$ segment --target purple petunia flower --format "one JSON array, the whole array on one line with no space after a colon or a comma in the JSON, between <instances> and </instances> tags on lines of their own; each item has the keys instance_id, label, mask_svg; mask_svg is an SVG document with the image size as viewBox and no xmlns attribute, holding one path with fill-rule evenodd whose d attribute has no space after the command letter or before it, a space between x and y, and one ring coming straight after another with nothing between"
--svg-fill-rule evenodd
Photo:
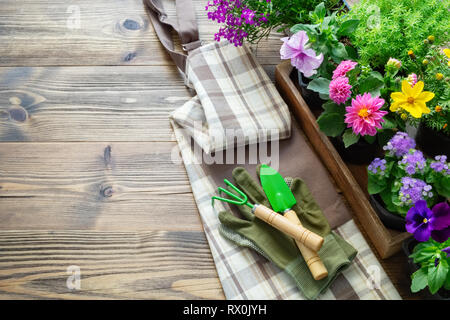
<instances>
[{"instance_id":1,"label":"purple petunia flower","mask_svg":"<svg viewBox=\"0 0 450 320\"><path fill-rule=\"evenodd\" d=\"M404 177L400 180L402 185L400 189L399 194L400 200L404 206L409 206L415 203L420 200L425 200L429 198L433 197L433 194L431 185L427 185L425 181L419 179L408 177Z\"/></svg>"},{"instance_id":2,"label":"purple petunia flower","mask_svg":"<svg viewBox=\"0 0 450 320\"><path fill-rule=\"evenodd\" d=\"M296 33L290 37L285 37L280 39L284 42L280 50L281 59L291 59L291 64L304 74L305 77L310 77L317 73L317 69L321 64L323 60L323 54L316 55L316 53L313 49L309 48L309 39L307 33L302 30Z\"/></svg>"},{"instance_id":3,"label":"purple petunia flower","mask_svg":"<svg viewBox=\"0 0 450 320\"><path fill-rule=\"evenodd\" d=\"M391 156L395 156L399 158L408 153L409 150L415 148L416 144L414 139L410 138L407 133L403 132L397 132L383 148L386 152L387 150Z\"/></svg>"},{"instance_id":4,"label":"purple petunia flower","mask_svg":"<svg viewBox=\"0 0 450 320\"><path fill-rule=\"evenodd\" d=\"M401 167L408 173L406 174L412 175L420 171L423 171L426 165L426 160L421 151L413 149L410 149L408 153L404 155L403 156L402 160L399 161L398 164Z\"/></svg>"},{"instance_id":5,"label":"purple petunia flower","mask_svg":"<svg viewBox=\"0 0 450 320\"><path fill-rule=\"evenodd\" d=\"M415 204L408 212L406 216L406 229L409 233L413 234L415 239L421 242L427 241L430 237L439 242L446 241L450 235L450 210L448 205L445 202L435 205L432 210L427 207L427 203L423 200L419 200ZM442 240L447 235L446 239Z\"/></svg>"}]
</instances>

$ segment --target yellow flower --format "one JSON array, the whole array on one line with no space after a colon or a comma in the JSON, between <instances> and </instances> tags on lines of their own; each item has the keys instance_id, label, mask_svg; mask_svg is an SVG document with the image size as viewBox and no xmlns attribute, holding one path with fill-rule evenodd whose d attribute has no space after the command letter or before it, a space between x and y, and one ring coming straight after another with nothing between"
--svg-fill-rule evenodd
<instances>
[{"instance_id":1,"label":"yellow flower","mask_svg":"<svg viewBox=\"0 0 450 320\"><path fill-rule=\"evenodd\" d=\"M393 112L397 112L400 108L410 113L414 118L420 118L422 114L426 114L431 111L426 105L426 103L434 98L434 93L427 91L422 91L424 87L424 81L418 81L413 87L409 84L407 80L402 80L402 92L393 92L390 97L395 101L391 104L390 109Z\"/></svg>"},{"instance_id":2,"label":"yellow flower","mask_svg":"<svg viewBox=\"0 0 450 320\"><path fill-rule=\"evenodd\" d=\"M442 107L438 105L435 107L435 111L437 112L441 112L442 111Z\"/></svg>"},{"instance_id":3,"label":"yellow flower","mask_svg":"<svg viewBox=\"0 0 450 320\"><path fill-rule=\"evenodd\" d=\"M448 48L447 48L443 50L445 54L447 57L448 58L450 58L450 49Z\"/></svg>"},{"instance_id":4,"label":"yellow flower","mask_svg":"<svg viewBox=\"0 0 450 320\"><path fill-rule=\"evenodd\" d=\"M436 38L432 35L428 36L427 39L431 42L433 42L435 39Z\"/></svg>"},{"instance_id":5,"label":"yellow flower","mask_svg":"<svg viewBox=\"0 0 450 320\"><path fill-rule=\"evenodd\" d=\"M404 120L405 120L409 117L408 116L406 113L402 113L401 115L401 119Z\"/></svg>"},{"instance_id":6,"label":"yellow flower","mask_svg":"<svg viewBox=\"0 0 450 320\"><path fill-rule=\"evenodd\" d=\"M436 73L436 79L438 80L442 80L444 76L443 75L442 73Z\"/></svg>"}]
</instances>

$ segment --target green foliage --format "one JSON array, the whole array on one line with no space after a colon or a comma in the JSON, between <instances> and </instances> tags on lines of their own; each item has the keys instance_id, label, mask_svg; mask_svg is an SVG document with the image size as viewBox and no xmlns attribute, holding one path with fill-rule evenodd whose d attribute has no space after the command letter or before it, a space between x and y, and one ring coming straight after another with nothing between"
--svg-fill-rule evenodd
<instances>
[{"instance_id":1,"label":"green foliage","mask_svg":"<svg viewBox=\"0 0 450 320\"><path fill-rule=\"evenodd\" d=\"M309 11L313 11L317 5L323 2L326 9L338 9L339 0L271 0L270 2L257 0L245 0L241 2L248 8L254 11L256 15L263 14L268 14L268 21L260 26L254 26L250 25L246 26L245 30L248 34L247 41L251 43L256 43L265 38L274 30L282 32L299 23L310 23L312 18Z\"/></svg>"},{"instance_id":2,"label":"green foliage","mask_svg":"<svg viewBox=\"0 0 450 320\"><path fill-rule=\"evenodd\" d=\"M430 34L434 36L436 45L449 41L448 11L450 0L399 0L395 1L389 0L362 0L354 5L349 13L341 16L343 21L360 20L358 27L350 36L351 42L358 50L360 57L358 62L370 65L377 70L381 70L390 57L396 58L402 61L404 68L407 72L414 72L415 62L408 57L408 50L412 50L416 56L425 54L426 48L424 41Z\"/></svg>"},{"instance_id":3,"label":"green foliage","mask_svg":"<svg viewBox=\"0 0 450 320\"><path fill-rule=\"evenodd\" d=\"M450 259L447 255L447 253L441 250L450 246L450 239L442 243L440 243L431 239L427 241L420 243L414 248L413 252L410 256L415 263L419 264L421 268L411 275L411 292L417 292L428 286L430 293L435 294L439 289L443 287L447 290L449 290L450 276Z\"/></svg>"},{"instance_id":4,"label":"green foliage","mask_svg":"<svg viewBox=\"0 0 450 320\"><path fill-rule=\"evenodd\" d=\"M328 12L323 2L316 6L314 10L309 13L310 24L301 23L294 25L291 29L292 34L302 30L307 33L311 44L311 48L315 50L315 52L323 54L324 58L323 62L319 68L316 77L324 77L330 79L332 71L342 61L350 58L349 53L354 56L354 49L346 45L341 41L344 37L348 37L358 26L359 20L355 19L341 22L337 19L337 11L330 14Z\"/></svg>"}]
</instances>

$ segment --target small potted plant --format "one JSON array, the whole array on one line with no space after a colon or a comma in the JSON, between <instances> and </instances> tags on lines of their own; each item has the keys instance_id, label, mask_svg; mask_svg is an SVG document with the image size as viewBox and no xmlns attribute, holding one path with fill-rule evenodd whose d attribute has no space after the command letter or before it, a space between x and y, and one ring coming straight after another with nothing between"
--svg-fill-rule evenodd
<instances>
[{"instance_id":1,"label":"small potted plant","mask_svg":"<svg viewBox=\"0 0 450 320\"><path fill-rule=\"evenodd\" d=\"M406 216L406 230L414 236L414 237L405 241L403 245L404 252L408 257L408 264L410 268L411 276L411 292L418 292L428 287L428 291L434 299L439 299L450 300L450 207L447 202L442 202L435 205L430 210L425 200L419 200L408 212Z\"/></svg>"},{"instance_id":2,"label":"small potted plant","mask_svg":"<svg viewBox=\"0 0 450 320\"><path fill-rule=\"evenodd\" d=\"M387 227L399 230L404 230L406 214L415 203L420 200L426 201L429 207L446 198L450 198L450 168L445 155L437 156L433 159L426 159L421 151L415 149L415 141L403 132L398 132L383 148L386 152L384 158L375 158L368 167L368 191L371 203L382 221Z\"/></svg>"}]
</instances>

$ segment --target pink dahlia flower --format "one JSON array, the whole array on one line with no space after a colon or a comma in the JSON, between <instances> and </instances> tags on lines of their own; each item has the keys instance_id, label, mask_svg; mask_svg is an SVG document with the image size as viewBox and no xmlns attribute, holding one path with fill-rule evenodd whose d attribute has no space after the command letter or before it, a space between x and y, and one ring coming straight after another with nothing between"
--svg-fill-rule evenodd
<instances>
[{"instance_id":1,"label":"pink dahlia flower","mask_svg":"<svg viewBox=\"0 0 450 320\"><path fill-rule=\"evenodd\" d=\"M317 69L321 64L323 60L323 54L317 55L315 51L308 47L309 39L305 31L300 31L289 37L287 37L280 39L284 42L280 50L281 59L291 59L291 64L304 74L305 77L309 77L317 73Z\"/></svg>"},{"instance_id":2,"label":"pink dahlia flower","mask_svg":"<svg viewBox=\"0 0 450 320\"><path fill-rule=\"evenodd\" d=\"M335 78L346 76L347 72L354 69L357 64L358 63L350 60L345 60L341 62L333 72L332 80L333 79L337 79Z\"/></svg>"},{"instance_id":3,"label":"pink dahlia flower","mask_svg":"<svg viewBox=\"0 0 450 320\"><path fill-rule=\"evenodd\" d=\"M377 132L377 128L381 129L384 121L383 116L389 112L379 110L385 103L384 99L377 97L372 97L370 93L365 93L362 95L357 95L355 99L352 99L352 105L346 108L347 113L345 117L345 122L348 128L352 128L354 133L362 136L367 135L374 136Z\"/></svg>"},{"instance_id":4,"label":"pink dahlia flower","mask_svg":"<svg viewBox=\"0 0 450 320\"><path fill-rule=\"evenodd\" d=\"M329 95L332 100L336 103L338 104L345 103L347 100L351 95L351 90L352 86L349 83L349 79L346 77L339 77L337 78L332 80L329 85Z\"/></svg>"}]
</instances>

